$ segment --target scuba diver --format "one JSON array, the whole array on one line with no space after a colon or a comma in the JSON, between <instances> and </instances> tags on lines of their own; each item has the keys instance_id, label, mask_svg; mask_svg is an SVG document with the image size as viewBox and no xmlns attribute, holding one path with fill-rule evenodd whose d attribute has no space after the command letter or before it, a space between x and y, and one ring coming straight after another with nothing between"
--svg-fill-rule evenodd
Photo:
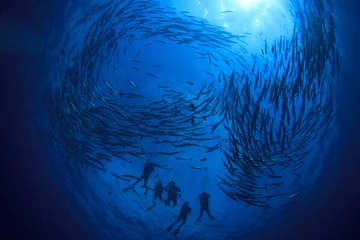
<instances>
[{"instance_id":1,"label":"scuba diver","mask_svg":"<svg viewBox=\"0 0 360 240\"><path fill-rule=\"evenodd\" d=\"M154 171L155 167L159 167L164 169L171 170L171 169L165 167L157 164L148 160L144 165L144 168L142 174L137 180L131 187L127 187L122 190L125 192L131 189L136 185L142 180L144 180L144 186L146 189L145 193L143 194L147 195L148 191L147 184L149 178L152 172Z\"/></svg>"},{"instance_id":2,"label":"scuba diver","mask_svg":"<svg viewBox=\"0 0 360 240\"><path fill-rule=\"evenodd\" d=\"M187 215L191 212L191 208L189 206L189 202L184 202L184 203L181 208L179 215L176 221L165 230L168 232L170 232L176 223L180 222L182 219L182 222L174 232L175 236L176 235L178 234L181 227L182 226L186 223L187 217Z\"/></svg>"},{"instance_id":3,"label":"scuba diver","mask_svg":"<svg viewBox=\"0 0 360 240\"><path fill-rule=\"evenodd\" d=\"M213 220L215 219L213 215L210 213L209 208L209 199L211 195L205 192L203 192L203 193L199 195L200 205L200 216L196 219L196 223L198 223L202 217L203 215L204 210L208 215L211 220Z\"/></svg>"},{"instance_id":4,"label":"scuba diver","mask_svg":"<svg viewBox=\"0 0 360 240\"><path fill-rule=\"evenodd\" d=\"M178 187L174 181L170 181L172 182L169 182L165 189L166 191L167 189L168 197L165 202L165 206L166 205L168 206L171 200L173 203L173 207L177 206L177 196L179 195L181 198L181 195L177 193L180 192L180 188Z\"/></svg>"},{"instance_id":5,"label":"scuba diver","mask_svg":"<svg viewBox=\"0 0 360 240\"><path fill-rule=\"evenodd\" d=\"M162 203L163 201L162 195L163 189L162 182L160 181L158 181L155 186L154 189L155 191L153 199L153 204L150 206L149 206L147 210L150 211L154 206L155 208L156 203L155 202L158 197Z\"/></svg>"}]
</instances>

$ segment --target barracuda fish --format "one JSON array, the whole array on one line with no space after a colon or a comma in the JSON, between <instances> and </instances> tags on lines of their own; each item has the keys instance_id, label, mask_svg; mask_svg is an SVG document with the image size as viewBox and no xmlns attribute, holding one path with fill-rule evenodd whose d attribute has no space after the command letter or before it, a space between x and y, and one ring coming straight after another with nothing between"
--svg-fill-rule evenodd
<instances>
[{"instance_id":1,"label":"barracuda fish","mask_svg":"<svg viewBox=\"0 0 360 240\"><path fill-rule=\"evenodd\" d=\"M131 85L132 86L135 88L140 88L140 87L133 83L131 80L127 79L127 80Z\"/></svg>"},{"instance_id":2,"label":"barracuda fish","mask_svg":"<svg viewBox=\"0 0 360 240\"><path fill-rule=\"evenodd\" d=\"M191 158L187 157L177 157L174 159L179 160L191 160Z\"/></svg>"},{"instance_id":3,"label":"barracuda fish","mask_svg":"<svg viewBox=\"0 0 360 240\"><path fill-rule=\"evenodd\" d=\"M157 154L166 155L176 155L182 153L184 153L184 151L179 151L175 152L157 152Z\"/></svg>"},{"instance_id":4,"label":"barracuda fish","mask_svg":"<svg viewBox=\"0 0 360 240\"><path fill-rule=\"evenodd\" d=\"M131 178L136 180L140 179L138 177L131 175L127 174L123 174L125 175L121 175L126 178Z\"/></svg>"},{"instance_id":5,"label":"barracuda fish","mask_svg":"<svg viewBox=\"0 0 360 240\"><path fill-rule=\"evenodd\" d=\"M131 181L131 179L129 178L118 176L117 174L113 173L111 173L114 177L120 180L127 181Z\"/></svg>"},{"instance_id":6,"label":"barracuda fish","mask_svg":"<svg viewBox=\"0 0 360 240\"><path fill-rule=\"evenodd\" d=\"M207 169L205 168L194 166L190 166L189 168L197 170L207 171Z\"/></svg>"},{"instance_id":7,"label":"barracuda fish","mask_svg":"<svg viewBox=\"0 0 360 240\"><path fill-rule=\"evenodd\" d=\"M223 28L212 25L207 21L159 4L155 2L130 0L132 1L111 1L98 5L74 23L74 29L83 29L81 42L74 41L71 33L65 33L56 50L48 58L59 66L58 83L50 95L48 108L52 130L48 134L59 154L70 156L71 161L79 161L80 165L104 171L107 164L115 161L124 164L147 160L154 156L158 157L189 153L189 147L222 155L211 160L225 165L225 175L217 178L217 184L223 193L234 201L256 207L270 208L269 200L286 196L278 193L284 187L286 173L298 180L307 159L314 151L314 144L322 142L328 135L337 116L333 97L331 80L326 76L338 77L341 65L341 51L336 44L335 23L330 0L308 1L298 7L297 19L292 34L273 40L265 39L259 55L251 55L246 46L249 33L238 35L230 33ZM200 60L206 61L206 68L202 70L207 81L177 79L179 85L166 80L171 79L165 62L154 62L149 65L141 58L143 52L159 45L166 47L168 43L188 46ZM127 78L129 73L123 67L126 62L138 75L134 81L142 86L142 79L161 82L145 84L150 89L143 89ZM102 77L107 66L114 76ZM156 144L158 151L143 143ZM138 178L114 176L121 180ZM187 157L176 157L177 160L191 160ZM123 77L131 86L123 86ZM201 158L202 164L207 165L206 158ZM198 170L205 170L207 166L203 168L191 166ZM299 194L291 194L291 200ZM317 6L317 11L308 11ZM179 89L180 84L187 89Z\"/></svg>"}]
</instances>

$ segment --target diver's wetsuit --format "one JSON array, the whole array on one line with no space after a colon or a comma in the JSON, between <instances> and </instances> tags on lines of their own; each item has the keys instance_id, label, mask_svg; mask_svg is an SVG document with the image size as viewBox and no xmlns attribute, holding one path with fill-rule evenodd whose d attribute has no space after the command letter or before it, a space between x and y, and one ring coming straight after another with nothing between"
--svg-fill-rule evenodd
<instances>
[{"instance_id":1,"label":"diver's wetsuit","mask_svg":"<svg viewBox=\"0 0 360 240\"><path fill-rule=\"evenodd\" d=\"M173 207L177 206L177 196L179 191L180 193L180 188L177 186L176 185L174 182L170 182L167 187L168 187L169 190L167 191L168 195L168 197L165 202L166 205L170 205L169 204L171 200L173 203Z\"/></svg>"},{"instance_id":2,"label":"diver's wetsuit","mask_svg":"<svg viewBox=\"0 0 360 240\"><path fill-rule=\"evenodd\" d=\"M185 224L187 219L187 215L191 212L191 207L190 209L189 204L190 203L186 202L182 205L180 212L180 213L177 220L165 230L167 230L167 232L170 232L175 224L181 221L182 219L182 222L175 231L174 234L177 235L181 227Z\"/></svg>"},{"instance_id":3,"label":"diver's wetsuit","mask_svg":"<svg viewBox=\"0 0 360 240\"><path fill-rule=\"evenodd\" d=\"M199 194L200 206L200 215L197 219L196 222L199 222L203 215L204 210L207 213L211 220L214 220L214 216L210 213L209 208L209 199L211 195L207 193L203 192L200 196Z\"/></svg>"},{"instance_id":4,"label":"diver's wetsuit","mask_svg":"<svg viewBox=\"0 0 360 240\"><path fill-rule=\"evenodd\" d=\"M156 192L154 194L153 201L153 205L155 205L155 201L158 197L162 203L163 201L162 195L163 189L162 184L160 183L158 183L154 188Z\"/></svg>"},{"instance_id":5,"label":"diver's wetsuit","mask_svg":"<svg viewBox=\"0 0 360 240\"><path fill-rule=\"evenodd\" d=\"M145 165L142 174L136 182L130 187L124 188L123 191L125 192L132 188L136 185L141 181L144 180L144 185L146 188L148 180L152 172L154 171L156 164L152 162L147 162L149 163L145 163ZM146 189L145 194L146 195L148 191L148 189Z\"/></svg>"},{"instance_id":6,"label":"diver's wetsuit","mask_svg":"<svg viewBox=\"0 0 360 240\"><path fill-rule=\"evenodd\" d=\"M160 180L155 186L154 189L155 191L153 199L153 204L146 209L149 211L154 207L156 206L156 203L155 202L158 197L162 203L163 201L162 195L163 189L162 184Z\"/></svg>"}]
</instances>

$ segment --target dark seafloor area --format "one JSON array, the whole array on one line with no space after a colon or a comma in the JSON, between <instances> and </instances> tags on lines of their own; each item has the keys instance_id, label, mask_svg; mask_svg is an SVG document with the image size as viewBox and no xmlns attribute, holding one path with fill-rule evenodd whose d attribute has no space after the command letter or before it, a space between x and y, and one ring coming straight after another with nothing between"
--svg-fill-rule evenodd
<instances>
[{"instance_id":1,"label":"dark seafloor area","mask_svg":"<svg viewBox=\"0 0 360 240\"><path fill-rule=\"evenodd\" d=\"M42 144L43 139L38 142L30 141L32 132L32 125L31 116L37 111L29 107L31 96L36 93L36 88L39 83L41 63L34 61L34 57L0 53L1 79L0 98L1 106L1 171L0 175L1 187L1 224L0 239L29 239L33 238L42 239L99 239L93 231L91 225L81 207L76 205L74 199L66 189L52 180L51 175L47 170L47 162L50 158L46 149ZM343 112L340 118L342 122L347 121L340 135L340 139L330 156L335 158L335 164L332 163L334 159L329 158L329 163L320 178L310 197L306 201L293 206L291 210L283 214L283 219L278 223L271 224L265 229L256 234L251 234L243 239L274 239L278 240L299 239L309 240L314 239L360 239L360 202L360 176L359 172L360 166L360 99L358 91L360 90L359 58L360 48L359 27L355 27L358 20L357 4L354 0L336 4L341 6L343 11L347 13L345 21L340 26L347 26L348 36L341 36L340 39L346 41L347 51L353 54L343 62L342 73L345 86L340 89L344 96L339 98L340 104L352 98L352 105L348 106L352 113L351 121ZM17 0L7 4L5 8L24 20L44 34L48 31L51 25L61 20L60 16L54 19L55 10L64 7L61 3L54 4L50 1L41 0L25 1Z\"/></svg>"}]
</instances>

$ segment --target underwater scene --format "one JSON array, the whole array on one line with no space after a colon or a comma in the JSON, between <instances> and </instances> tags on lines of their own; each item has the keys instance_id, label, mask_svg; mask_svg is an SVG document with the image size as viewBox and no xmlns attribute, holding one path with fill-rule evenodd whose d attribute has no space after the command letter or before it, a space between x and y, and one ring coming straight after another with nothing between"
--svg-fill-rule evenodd
<instances>
[{"instance_id":1,"label":"underwater scene","mask_svg":"<svg viewBox=\"0 0 360 240\"><path fill-rule=\"evenodd\" d=\"M18 113L12 105L8 111L17 115L16 120L8 120L7 133L20 145L30 153L14 148L18 158L29 156L34 160L22 169L35 190L26 189L34 199L40 198L35 211L50 211L59 224L64 224L56 214L67 214L92 236L87 237L76 231L64 238L55 227L47 230L59 239L130 239L145 240L180 239L204 240L221 239L319 239L307 237L277 237L277 227L286 228L286 215L296 209L298 215L309 206L319 186L335 179L334 171L340 169L338 158L353 146L360 146L353 124L358 110L354 87L346 81L356 81L356 64L349 60L356 56L355 40L348 40L356 30L345 24L346 12L342 10L342 3L332 0L73 0L69 1L40 1L32 6L42 17L32 23L6 9L1 11L0 55L18 62L17 72L6 77L24 81L15 98L27 106ZM347 145L345 138L350 132L354 133L353 145ZM57 205L45 204L45 192ZM326 208L326 200L322 199L316 202ZM20 84L13 81L11 89L18 89ZM11 132L10 124L14 125L18 134ZM264 231L271 235L260 235Z\"/></svg>"}]
</instances>

